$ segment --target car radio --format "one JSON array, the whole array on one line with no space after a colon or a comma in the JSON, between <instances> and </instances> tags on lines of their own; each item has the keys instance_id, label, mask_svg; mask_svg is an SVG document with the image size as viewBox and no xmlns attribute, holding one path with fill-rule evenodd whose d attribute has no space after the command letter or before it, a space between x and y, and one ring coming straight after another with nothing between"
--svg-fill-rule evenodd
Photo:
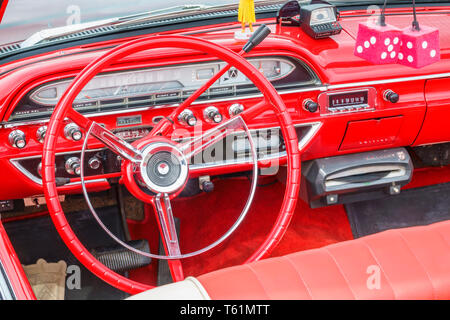
<instances>
[{"instance_id":1,"label":"car radio","mask_svg":"<svg viewBox=\"0 0 450 320\"><path fill-rule=\"evenodd\" d=\"M321 93L318 97L318 102L322 114L330 114L354 112L375 110L376 104L376 97L377 93L375 88L371 87L367 87L355 90L333 91Z\"/></svg>"}]
</instances>

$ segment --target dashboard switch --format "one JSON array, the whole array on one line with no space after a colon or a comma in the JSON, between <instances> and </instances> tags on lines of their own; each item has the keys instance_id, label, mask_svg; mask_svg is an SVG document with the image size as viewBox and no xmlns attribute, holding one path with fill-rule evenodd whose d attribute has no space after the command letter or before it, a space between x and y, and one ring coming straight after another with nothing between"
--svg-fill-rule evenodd
<instances>
[{"instance_id":1,"label":"dashboard switch","mask_svg":"<svg viewBox=\"0 0 450 320\"><path fill-rule=\"evenodd\" d=\"M41 126L36 132L36 138L38 142L43 143L45 138L45 135L47 130L47 126Z\"/></svg>"},{"instance_id":2,"label":"dashboard switch","mask_svg":"<svg viewBox=\"0 0 450 320\"><path fill-rule=\"evenodd\" d=\"M303 107L306 108L304 109L312 113L316 112L317 111L319 106L318 103L317 103L310 99L305 99L303 103Z\"/></svg>"},{"instance_id":3,"label":"dashboard switch","mask_svg":"<svg viewBox=\"0 0 450 320\"><path fill-rule=\"evenodd\" d=\"M70 123L66 125L64 129L64 134L66 138L70 140L77 141L81 140L82 136L82 133L79 127L74 123Z\"/></svg>"},{"instance_id":4,"label":"dashboard switch","mask_svg":"<svg viewBox=\"0 0 450 320\"><path fill-rule=\"evenodd\" d=\"M399 95L393 91L389 89L385 91L384 90L383 96L384 100L393 103L397 103L399 100Z\"/></svg>"},{"instance_id":5,"label":"dashboard switch","mask_svg":"<svg viewBox=\"0 0 450 320\"><path fill-rule=\"evenodd\" d=\"M217 108L213 106L208 106L204 111L204 115L205 119L210 121L214 123L219 123L221 122L223 118L220 112Z\"/></svg>"},{"instance_id":6,"label":"dashboard switch","mask_svg":"<svg viewBox=\"0 0 450 320\"><path fill-rule=\"evenodd\" d=\"M232 104L229 108L229 113L230 117L232 117L244 111L244 106L242 104L236 103L234 104Z\"/></svg>"},{"instance_id":7,"label":"dashboard switch","mask_svg":"<svg viewBox=\"0 0 450 320\"><path fill-rule=\"evenodd\" d=\"M80 159L77 157L70 157L65 163L65 168L67 173L74 175L80 175L81 173L81 166Z\"/></svg>"},{"instance_id":8,"label":"dashboard switch","mask_svg":"<svg viewBox=\"0 0 450 320\"><path fill-rule=\"evenodd\" d=\"M95 156L91 158L88 162L88 164L91 169L96 170L100 168L101 164L101 163L100 159Z\"/></svg>"},{"instance_id":9,"label":"dashboard switch","mask_svg":"<svg viewBox=\"0 0 450 320\"><path fill-rule=\"evenodd\" d=\"M187 109L185 109L179 114L178 119L181 122L189 126L195 126L197 122L197 118L196 118L191 110Z\"/></svg>"},{"instance_id":10,"label":"dashboard switch","mask_svg":"<svg viewBox=\"0 0 450 320\"><path fill-rule=\"evenodd\" d=\"M26 137L24 132L20 130L15 130L11 132L8 137L9 143L14 147L21 149L25 147L26 145Z\"/></svg>"}]
</instances>

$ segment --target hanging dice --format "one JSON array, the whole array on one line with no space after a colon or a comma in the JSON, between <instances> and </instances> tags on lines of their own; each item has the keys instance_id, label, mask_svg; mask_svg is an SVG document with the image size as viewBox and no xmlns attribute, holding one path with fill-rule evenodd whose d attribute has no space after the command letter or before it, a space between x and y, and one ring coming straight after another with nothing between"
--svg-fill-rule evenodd
<instances>
[{"instance_id":1,"label":"hanging dice","mask_svg":"<svg viewBox=\"0 0 450 320\"><path fill-rule=\"evenodd\" d=\"M397 63L398 54L400 49L401 30L393 26L387 24L383 26L375 24L364 24L360 23L359 26L356 42L354 53L357 56L376 64L382 64Z\"/></svg>"},{"instance_id":2,"label":"hanging dice","mask_svg":"<svg viewBox=\"0 0 450 320\"><path fill-rule=\"evenodd\" d=\"M420 68L440 60L439 31L437 28L426 26L420 26L420 30L416 30L411 27L403 28L402 39L402 44L398 59L398 63L415 68Z\"/></svg>"}]
</instances>

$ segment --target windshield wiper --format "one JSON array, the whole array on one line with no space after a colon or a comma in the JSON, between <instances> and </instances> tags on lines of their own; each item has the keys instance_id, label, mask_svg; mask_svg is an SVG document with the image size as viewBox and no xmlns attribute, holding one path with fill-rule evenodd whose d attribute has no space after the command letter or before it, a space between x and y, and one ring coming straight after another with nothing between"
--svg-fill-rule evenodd
<instances>
[{"instance_id":1,"label":"windshield wiper","mask_svg":"<svg viewBox=\"0 0 450 320\"><path fill-rule=\"evenodd\" d=\"M21 43L21 48L27 48L48 40L96 28L108 26L114 26L119 27L127 25L134 24L150 20L151 19L160 19L166 17L173 17L178 14L190 14L205 10L214 7L201 4L189 4L160 9L137 14L89 22L41 30L35 33Z\"/></svg>"}]
</instances>

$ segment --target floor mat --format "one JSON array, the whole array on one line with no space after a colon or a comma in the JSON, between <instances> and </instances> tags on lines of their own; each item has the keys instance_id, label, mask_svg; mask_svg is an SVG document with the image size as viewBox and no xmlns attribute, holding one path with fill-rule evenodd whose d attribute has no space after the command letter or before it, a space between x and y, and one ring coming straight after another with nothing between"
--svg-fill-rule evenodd
<instances>
[{"instance_id":1,"label":"floor mat","mask_svg":"<svg viewBox=\"0 0 450 320\"><path fill-rule=\"evenodd\" d=\"M450 219L450 183L446 183L427 187L404 190L401 194L381 199L359 202L346 205L346 209L354 237L356 238L390 229L432 224L433 223Z\"/></svg>"},{"instance_id":2,"label":"floor mat","mask_svg":"<svg viewBox=\"0 0 450 320\"><path fill-rule=\"evenodd\" d=\"M28 265L23 266L24 271L31 285L35 295L38 300L64 300L65 292L65 284L67 268L67 264L61 260L57 263L48 263L43 259L39 259L36 264Z\"/></svg>"},{"instance_id":3,"label":"floor mat","mask_svg":"<svg viewBox=\"0 0 450 320\"><path fill-rule=\"evenodd\" d=\"M35 264L40 257L49 262L56 262L63 260L67 265L67 275L65 293L65 300L108 299L123 299L129 295L112 287L93 274L82 265L78 261L68 249L61 239L52 222L49 215L40 217L8 222L4 223L4 227L22 264L26 265ZM88 211L69 213L67 218L72 228L83 244L89 249L114 244L113 240L103 231ZM123 231L117 207L107 207L97 210L98 215L105 225L116 235L123 239Z\"/></svg>"}]
</instances>

